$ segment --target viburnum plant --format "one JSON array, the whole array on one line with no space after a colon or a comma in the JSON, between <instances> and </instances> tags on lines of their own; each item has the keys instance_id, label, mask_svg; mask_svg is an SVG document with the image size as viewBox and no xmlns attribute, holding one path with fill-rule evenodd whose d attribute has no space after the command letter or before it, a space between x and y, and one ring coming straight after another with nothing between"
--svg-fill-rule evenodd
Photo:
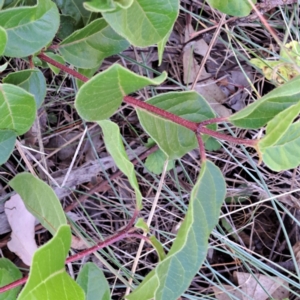
<instances>
[{"instance_id":1,"label":"viburnum plant","mask_svg":"<svg viewBox=\"0 0 300 300\"><path fill-rule=\"evenodd\" d=\"M93 247L68 257L71 243L71 231L60 203L54 192L46 183L29 173L18 173L8 184L20 195L27 208L53 236L51 240L36 250L32 260L29 276L22 279L19 269L6 259L1 259L1 299L85 299L90 292L88 287L92 278L87 275L92 271L104 291L97 299L109 299L109 289L101 270L91 263L84 265L75 282L65 270L65 265L125 238L142 238L156 249L160 260L157 265L133 291L126 299L177 299L187 288L206 257L209 236L218 221L221 206L226 194L225 180L219 168L206 157L205 145L209 137L254 148L263 162L272 170L277 171L293 168L300 164L300 121L295 121L300 111L299 76L287 82L242 110L228 117L219 118L203 97L195 91L173 92L161 94L143 102L129 95L149 85L160 85L167 77L166 72L153 79L140 76L117 64L93 76L105 58L123 51L131 45L142 47L156 44L160 60L179 11L179 1L144 0L102 1L40 0L35 3L27 1L0 0L0 55L6 58L22 58L28 62L28 69L11 73L4 77L0 86L0 164L6 163L14 148L17 137L22 135L30 129L43 102L46 94L46 82L39 66L59 69L77 79L79 89L75 101L75 108L82 119L91 122L97 122L102 129L105 145L120 170L127 176L136 197L135 209L127 226ZM201 156L201 170L190 196L188 211L169 252L165 254L162 246L154 236L145 236L135 233L138 227L148 232L147 225L138 216L143 204L133 165L126 154L118 126L108 119L118 110L122 102L133 106L136 110L140 124L147 134L153 139L169 160L179 158L198 146ZM256 140L237 138L217 131L217 124L227 122L239 128L258 129L266 126L264 137ZM209 4L223 12L238 16L247 16L252 8L250 1L244 0L221 1L207 0ZM4 63L0 68L3 73L8 63ZM20 293L20 285L25 284Z\"/></svg>"}]
</instances>

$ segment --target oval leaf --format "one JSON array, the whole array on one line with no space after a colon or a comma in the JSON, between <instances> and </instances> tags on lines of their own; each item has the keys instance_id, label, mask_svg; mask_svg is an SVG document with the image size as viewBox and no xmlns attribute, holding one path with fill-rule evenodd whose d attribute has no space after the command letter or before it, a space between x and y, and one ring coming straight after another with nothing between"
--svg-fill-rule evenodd
<instances>
[{"instance_id":1,"label":"oval leaf","mask_svg":"<svg viewBox=\"0 0 300 300\"><path fill-rule=\"evenodd\" d=\"M9 260L5 258L1 258L0 261L0 285L1 287L6 285L12 282L22 278L22 274L20 270ZM0 300L15 300L21 288L21 286L20 286L0 294Z\"/></svg>"},{"instance_id":2,"label":"oval leaf","mask_svg":"<svg viewBox=\"0 0 300 300\"><path fill-rule=\"evenodd\" d=\"M197 181L192 191L190 202L186 216L179 230L176 238L166 258L152 271L147 276L137 289L130 295L125 297L130 300L151 299L159 300L160 299L178 299L182 293L186 290L206 257L209 236L218 221L221 206L224 199L226 191L225 182L221 172L211 161L205 161L201 167L201 172Z\"/></svg>"},{"instance_id":3,"label":"oval leaf","mask_svg":"<svg viewBox=\"0 0 300 300\"><path fill-rule=\"evenodd\" d=\"M0 165L1 165L7 161L12 152L13 151L16 139L16 134L14 131L8 130L0 130Z\"/></svg>"},{"instance_id":4,"label":"oval leaf","mask_svg":"<svg viewBox=\"0 0 300 300\"><path fill-rule=\"evenodd\" d=\"M17 86L9 84L0 84L0 128L5 129L12 130L16 131L19 135L23 134L29 130L33 123L35 119L36 113L36 106L34 96L30 94L23 89Z\"/></svg>"},{"instance_id":5,"label":"oval leaf","mask_svg":"<svg viewBox=\"0 0 300 300\"><path fill-rule=\"evenodd\" d=\"M58 229L60 225L67 224L67 221L59 200L52 189L45 183L31 174L27 173L20 173L12 179L9 184L21 197L24 202L27 209L30 212L40 221L42 225L54 235Z\"/></svg>"},{"instance_id":6,"label":"oval leaf","mask_svg":"<svg viewBox=\"0 0 300 300\"><path fill-rule=\"evenodd\" d=\"M207 0L207 1L213 8L217 9L226 14L234 16L241 17L248 16L252 9L251 5L249 4L248 0L225 0L227 1L221 0ZM256 4L257 0L252 0L253 4Z\"/></svg>"},{"instance_id":7,"label":"oval leaf","mask_svg":"<svg viewBox=\"0 0 300 300\"><path fill-rule=\"evenodd\" d=\"M175 159L181 157L189 151L197 147L198 143L194 132L186 128L172 122L161 117L145 111L146 110L137 109L139 119L144 129L159 146L162 151L167 155L169 159ZM146 102L168 111L190 121L198 122L215 117L214 113L210 106L203 97L196 92L192 91L186 92L172 92L160 95L152 98ZM215 125L211 128L215 129Z\"/></svg>"},{"instance_id":8,"label":"oval leaf","mask_svg":"<svg viewBox=\"0 0 300 300\"><path fill-rule=\"evenodd\" d=\"M18 300L43 299L56 299L65 300L69 299L80 300L84 300L85 296L83 291L77 283L69 276L65 270L65 262L71 243L71 232L68 225L63 225L58 228L57 232L53 238L46 244L39 248L34 254L28 280L24 288L19 295Z\"/></svg>"},{"instance_id":9,"label":"oval leaf","mask_svg":"<svg viewBox=\"0 0 300 300\"><path fill-rule=\"evenodd\" d=\"M117 110L121 103L124 96L151 84L156 85L160 84L166 79L166 73L161 74L160 76L154 79L149 79L138 75L117 64L115 64L108 69L100 73L95 76L82 86L76 96L75 102L75 106L79 115L84 119L88 121L97 121L108 118Z\"/></svg>"},{"instance_id":10,"label":"oval leaf","mask_svg":"<svg viewBox=\"0 0 300 300\"><path fill-rule=\"evenodd\" d=\"M7 34L4 28L0 27L0 55L1 57L4 52L6 46L7 40Z\"/></svg>"},{"instance_id":11,"label":"oval leaf","mask_svg":"<svg viewBox=\"0 0 300 300\"><path fill-rule=\"evenodd\" d=\"M132 45L143 47L150 46L163 40L173 26L174 23L177 18L179 10L179 0L173 0L165 1L157 0L153 0L150 2L147 0L133 0L132 4L129 8L125 9L120 8L112 12L103 12L103 16L113 29L122 36L129 40Z\"/></svg>"},{"instance_id":12,"label":"oval leaf","mask_svg":"<svg viewBox=\"0 0 300 300\"><path fill-rule=\"evenodd\" d=\"M260 151L262 154L262 158L265 164L271 169L277 172L279 171L291 169L296 167L300 165L299 146L300 148L300 122L296 122L289 127L287 131L276 143L269 147L261 149Z\"/></svg>"},{"instance_id":13,"label":"oval leaf","mask_svg":"<svg viewBox=\"0 0 300 300\"><path fill-rule=\"evenodd\" d=\"M77 24L80 23L86 24L90 18L91 14L91 12L87 11L83 6L83 0L55 0L56 3L63 15L73 17L71 18L75 19Z\"/></svg>"},{"instance_id":14,"label":"oval leaf","mask_svg":"<svg viewBox=\"0 0 300 300\"><path fill-rule=\"evenodd\" d=\"M277 115L269 122L268 123L266 129L266 134L262 140L260 140L259 145L260 149L262 149L273 145L285 135L293 121L298 115L300 111L300 101L296 104L291 106Z\"/></svg>"},{"instance_id":15,"label":"oval leaf","mask_svg":"<svg viewBox=\"0 0 300 300\"><path fill-rule=\"evenodd\" d=\"M120 1L108 0L103 1L95 0L91 0L93 1L85 2L84 1L83 6L88 10L94 12L102 12L113 11L117 9L119 7L125 9L129 8L132 5L133 1L134 0L124 0Z\"/></svg>"},{"instance_id":16,"label":"oval leaf","mask_svg":"<svg viewBox=\"0 0 300 300\"><path fill-rule=\"evenodd\" d=\"M263 126L272 119L279 113L292 105L298 103L300 96L300 92L299 88L300 82L300 75L292 80L277 88L273 90L269 93L263 97L230 117L229 121L236 126L242 128L255 129L259 128Z\"/></svg>"},{"instance_id":17,"label":"oval leaf","mask_svg":"<svg viewBox=\"0 0 300 300\"><path fill-rule=\"evenodd\" d=\"M129 43L124 38L119 35L109 26L105 20L101 18L102 19L97 19L86 26L82 29L76 31L60 43L59 50L65 60L76 67L88 69L92 68L100 64L103 59L114 54L116 54L124 50L129 47Z\"/></svg>"},{"instance_id":18,"label":"oval leaf","mask_svg":"<svg viewBox=\"0 0 300 300\"><path fill-rule=\"evenodd\" d=\"M20 7L8 9L0 11L0 26L6 29L8 39L4 54L5 56L16 57L23 57L31 55L40 50L50 42L52 41L59 26L59 12L54 2L48 0L37 1L37 5L30 7Z\"/></svg>"},{"instance_id":19,"label":"oval leaf","mask_svg":"<svg viewBox=\"0 0 300 300\"><path fill-rule=\"evenodd\" d=\"M136 198L136 205L139 210L142 208L142 196L140 192L136 177L135 175L134 166L129 160L124 147L119 130L118 125L108 120L97 121L101 127L104 134L104 140L106 148L111 155L118 168L128 177L129 181L135 192Z\"/></svg>"},{"instance_id":20,"label":"oval leaf","mask_svg":"<svg viewBox=\"0 0 300 300\"><path fill-rule=\"evenodd\" d=\"M23 88L30 93L34 95L35 100L36 104L36 107L39 108L42 104L46 95L46 83L45 78L42 72L38 69L33 70L29 69L11 73L3 79L3 82L12 84L17 85Z\"/></svg>"},{"instance_id":21,"label":"oval leaf","mask_svg":"<svg viewBox=\"0 0 300 300\"><path fill-rule=\"evenodd\" d=\"M94 263L88 262L83 267L77 277L76 282L81 286L84 291L86 296L86 300L110 300L110 291L108 283L104 275L102 270L97 267Z\"/></svg>"}]
</instances>

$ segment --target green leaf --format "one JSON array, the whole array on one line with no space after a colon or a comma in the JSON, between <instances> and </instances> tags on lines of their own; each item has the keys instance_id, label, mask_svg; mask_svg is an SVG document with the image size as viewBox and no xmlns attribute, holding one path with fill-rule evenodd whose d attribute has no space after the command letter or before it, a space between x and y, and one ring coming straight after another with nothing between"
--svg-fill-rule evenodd
<instances>
[{"instance_id":1,"label":"green leaf","mask_svg":"<svg viewBox=\"0 0 300 300\"><path fill-rule=\"evenodd\" d=\"M85 300L110 300L110 291L108 283L104 275L102 270L97 267L94 263L88 262L83 267L80 271L76 281L82 288L84 291L86 296Z\"/></svg>"},{"instance_id":2,"label":"green leaf","mask_svg":"<svg viewBox=\"0 0 300 300\"><path fill-rule=\"evenodd\" d=\"M0 261L0 285L1 287L6 285L12 282L22 278L22 274L20 270L9 260L5 258L1 258ZM0 300L15 300L21 288L20 286L0 294Z\"/></svg>"},{"instance_id":3,"label":"green leaf","mask_svg":"<svg viewBox=\"0 0 300 300\"><path fill-rule=\"evenodd\" d=\"M172 29L171 29L162 40L157 43L158 56L159 62L159 66L161 65L163 57L163 54L166 44L167 43L170 36L172 32Z\"/></svg>"},{"instance_id":4,"label":"green leaf","mask_svg":"<svg viewBox=\"0 0 300 300\"><path fill-rule=\"evenodd\" d=\"M119 1L109 0L91 0L93 1L84 2L83 5L87 10L94 12L102 12L113 11L117 9L119 7L125 9L129 8L132 5L133 1L134 0L123 0Z\"/></svg>"},{"instance_id":5,"label":"green leaf","mask_svg":"<svg viewBox=\"0 0 300 300\"><path fill-rule=\"evenodd\" d=\"M75 19L77 23L83 22L83 24L86 24L90 18L91 12L87 11L83 6L84 0L55 0L56 3L63 15L70 16L74 19Z\"/></svg>"},{"instance_id":6,"label":"green leaf","mask_svg":"<svg viewBox=\"0 0 300 300\"><path fill-rule=\"evenodd\" d=\"M9 84L0 84L0 128L5 129L12 130L16 131L19 135L23 134L29 130L33 123L35 119L36 113L36 105L35 101L34 96L27 92L23 89L17 86Z\"/></svg>"},{"instance_id":7,"label":"green leaf","mask_svg":"<svg viewBox=\"0 0 300 300\"><path fill-rule=\"evenodd\" d=\"M164 164L167 159L167 157L165 153L159 149L158 150L148 156L145 163L145 167L151 172L157 175L161 174L163 170ZM174 160L169 160L171 161L168 161L167 171L168 171L174 168Z\"/></svg>"},{"instance_id":8,"label":"green leaf","mask_svg":"<svg viewBox=\"0 0 300 300\"><path fill-rule=\"evenodd\" d=\"M60 25L59 29L57 33L57 37L62 40L66 38L70 35L77 29L78 29L76 25L76 21L73 17L65 15L60 15Z\"/></svg>"},{"instance_id":9,"label":"green leaf","mask_svg":"<svg viewBox=\"0 0 300 300\"><path fill-rule=\"evenodd\" d=\"M16 85L24 89L30 93L34 95L35 100L36 104L36 107L39 108L42 104L46 95L46 83L45 78L42 72L38 69L29 69L11 73L3 79L3 83L8 83Z\"/></svg>"},{"instance_id":10,"label":"green leaf","mask_svg":"<svg viewBox=\"0 0 300 300\"><path fill-rule=\"evenodd\" d=\"M229 116L229 121L236 126L242 128L255 129L259 128L263 126L272 119L279 113L292 105L298 103L300 96L300 91L299 87L300 83L300 76L297 77L281 86L278 87L263 97L230 117Z\"/></svg>"},{"instance_id":11,"label":"green leaf","mask_svg":"<svg viewBox=\"0 0 300 300\"><path fill-rule=\"evenodd\" d=\"M158 240L157 239L153 234L149 239L152 245L155 249L158 255L159 259L160 262L164 260L166 257L166 253L165 255L164 249L160 241Z\"/></svg>"},{"instance_id":12,"label":"green leaf","mask_svg":"<svg viewBox=\"0 0 300 300\"><path fill-rule=\"evenodd\" d=\"M81 74L87 77L87 78L91 78L98 70L100 67L102 63L102 61L99 65L91 69L86 69L78 68L77 72L78 71ZM77 88L79 89L83 84L85 83L78 79L76 79Z\"/></svg>"},{"instance_id":13,"label":"green leaf","mask_svg":"<svg viewBox=\"0 0 300 300\"><path fill-rule=\"evenodd\" d=\"M261 150L263 156L263 160L266 165L271 169L277 172L282 170L286 170L291 169L297 167L300 163L299 153L298 150L300 146L300 122L296 122L291 125L288 130L286 134L273 145L265 149Z\"/></svg>"},{"instance_id":14,"label":"green leaf","mask_svg":"<svg viewBox=\"0 0 300 300\"><path fill-rule=\"evenodd\" d=\"M4 28L0 27L0 55L1 57L4 52L6 46L7 40L7 34Z\"/></svg>"},{"instance_id":15,"label":"green leaf","mask_svg":"<svg viewBox=\"0 0 300 300\"><path fill-rule=\"evenodd\" d=\"M221 144L214 138L210 136L206 141L205 144L205 149L209 151L216 151L220 149L221 148Z\"/></svg>"},{"instance_id":16,"label":"green leaf","mask_svg":"<svg viewBox=\"0 0 300 300\"><path fill-rule=\"evenodd\" d=\"M136 177L135 175L134 166L129 160L125 150L119 130L118 125L108 120L97 121L101 127L104 135L104 140L106 148L111 155L118 168L127 176L131 185L135 192L136 198L136 205L139 210L142 208L142 196L140 192Z\"/></svg>"},{"instance_id":17,"label":"green leaf","mask_svg":"<svg viewBox=\"0 0 300 300\"><path fill-rule=\"evenodd\" d=\"M71 232L68 225L63 225L58 228L57 232L53 238L48 243L37 249L33 257L29 278L24 288L19 295L18 300L46 299L73 300L84 300L85 296L83 291L78 284L65 272L65 262L71 243Z\"/></svg>"},{"instance_id":18,"label":"green leaf","mask_svg":"<svg viewBox=\"0 0 300 300\"><path fill-rule=\"evenodd\" d=\"M7 66L8 66L8 62L7 62L2 65L0 65L0 73L6 70Z\"/></svg>"},{"instance_id":19,"label":"green leaf","mask_svg":"<svg viewBox=\"0 0 300 300\"><path fill-rule=\"evenodd\" d=\"M53 190L45 183L31 174L29 173L19 173L8 183L21 197L28 211L32 213L41 223L46 229L50 231L53 236L60 226L67 223L65 215L59 200Z\"/></svg>"},{"instance_id":20,"label":"green leaf","mask_svg":"<svg viewBox=\"0 0 300 300\"><path fill-rule=\"evenodd\" d=\"M75 102L75 106L79 115L84 119L88 121L97 121L109 118L119 107L122 101L123 97L148 85L152 84L155 85L161 84L166 78L166 73L163 73L155 79L151 79L140 76L117 64L114 64L113 66L95 76L82 86L76 96Z\"/></svg>"},{"instance_id":21,"label":"green leaf","mask_svg":"<svg viewBox=\"0 0 300 300\"><path fill-rule=\"evenodd\" d=\"M1 165L7 161L12 152L13 151L16 139L16 134L14 131L8 130L0 130L0 165Z\"/></svg>"},{"instance_id":22,"label":"green leaf","mask_svg":"<svg viewBox=\"0 0 300 300\"><path fill-rule=\"evenodd\" d=\"M178 299L182 293L186 290L206 257L209 236L218 221L221 206L225 196L226 191L225 182L221 172L211 161L205 161L201 167L201 172L197 181L192 191L188 211L180 228L176 238L169 252L166 257L154 270L150 272L136 290L130 295L125 297L130 300L149 299L153 299L157 300L164 299Z\"/></svg>"},{"instance_id":23,"label":"green leaf","mask_svg":"<svg viewBox=\"0 0 300 300\"><path fill-rule=\"evenodd\" d=\"M138 218L138 219L135 224L135 228L142 229L144 233L149 233L150 231L150 230L147 224L144 220L143 218Z\"/></svg>"},{"instance_id":24,"label":"green leaf","mask_svg":"<svg viewBox=\"0 0 300 300\"><path fill-rule=\"evenodd\" d=\"M65 65L65 61L60 55L50 52L46 52L45 54L49 57L58 62L64 65ZM49 63L47 63L47 65L54 73L54 74L58 75L59 74L61 70L58 68Z\"/></svg>"},{"instance_id":25,"label":"green leaf","mask_svg":"<svg viewBox=\"0 0 300 300\"><path fill-rule=\"evenodd\" d=\"M59 50L66 61L75 66L81 68L90 69L100 64L103 59L114 54L116 54L124 50L129 47L129 43L122 37L115 32L106 22L103 18L93 21L82 29L76 31L60 43Z\"/></svg>"},{"instance_id":26,"label":"green leaf","mask_svg":"<svg viewBox=\"0 0 300 300\"><path fill-rule=\"evenodd\" d=\"M194 132L180 125L174 123L161 117L140 109L137 109L139 119L144 129L159 146L162 151L167 155L169 159L175 159L181 157L189 151L197 147L198 143ZM168 111L190 121L198 122L215 117L214 113L210 106L203 97L196 92L192 91L186 92L172 92L163 94L152 98L146 102ZM210 128L215 129L215 125ZM204 136L205 141L208 137Z\"/></svg>"},{"instance_id":27,"label":"green leaf","mask_svg":"<svg viewBox=\"0 0 300 300\"><path fill-rule=\"evenodd\" d=\"M55 4L49 0L37 1L37 5L32 7L20 7L8 9L0 11L0 26L4 27L7 31L8 39L4 54L5 56L16 57L22 57L31 55L40 50L53 40L59 26L59 13Z\"/></svg>"},{"instance_id":28,"label":"green leaf","mask_svg":"<svg viewBox=\"0 0 300 300\"><path fill-rule=\"evenodd\" d=\"M241 17L248 16L250 13L252 9L251 5L249 4L248 0L225 0L227 1L221 0L207 0L207 1L213 8L217 9L226 14L234 16ZM253 4L256 4L257 0L252 0Z\"/></svg>"},{"instance_id":29,"label":"green leaf","mask_svg":"<svg viewBox=\"0 0 300 300\"><path fill-rule=\"evenodd\" d=\"M264 138L259 142L259 146L261 149L269 147L273 145L285 135L293 121L299 114L300 110L300 101L296 104L291 106L277 115L270 121L268 123L266 129L266 134Z\"/></svg>"},{"instance_id":30,"label":"green leaf","mask_svg":"<svg viewBox=\"0 0 300 300\"><path fill-rule=\"evenodd\" d=\"M159 42L165 38L172 28L174 23L177 18L179 10L179 0L173 0L164 1L158 0L153 0L150 2L147 0L133 0L132 4L129 8L125 9L118 8L118 9L112 12L103 12L103 16L113 29L122 36L129 40L131 44L141 47L149 46Z\"/></svg>"},{"instance_id":31,"label":"green leaf","mask_svg":"<svg viewBox=\"0 0 300 300\"><path fill-rule=\"evenodd\" d=\"M285 170L297 167L300 163L300 157L298 153L298 150L300 146L300 122L292 123L293 121L298 115L300 111L300 102L297 104L292 106L280 113L268 123L265 136L258 144L264 162L271 170L278 171Z\"/></svg>"}]
</instances>

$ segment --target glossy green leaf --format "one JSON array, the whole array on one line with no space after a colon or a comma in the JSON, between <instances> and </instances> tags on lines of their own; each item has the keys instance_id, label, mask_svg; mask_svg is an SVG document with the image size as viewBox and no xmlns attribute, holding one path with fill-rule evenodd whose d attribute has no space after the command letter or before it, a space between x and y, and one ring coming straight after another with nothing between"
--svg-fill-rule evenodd
<instances>
[{"instance_id":1,"label":"glossy green leaf","mask_svg":"<svg viewBox=\"0 0 300 300\"><path fill-rule=\"evenodd\" d=\"M259 128L263 126L272 119L279 113L292 105L296 104L300 98L300 91L299 87L300 83L300 75L292 80L279 87L278 87L263 97L230 117L229 116L229 121L238 127L251 129L255 129Z\"/></svg>"},{"instance_id":2,"label":"glossy green leaf","mask_svg":"<svg viewBox=\"0 0 300 300\"><path fill-rule=\"evenodd\" d=\"M20 270L9 260L5 258L1 258L0 261L0 287L4 286L12 282L22 278L22 274ZM21 288L20 286L0 294L0 300L15 300Z\"/></svg>"},{"instance_id":3,"label":"glossy green leaf","mask_svg":"<svg viewBox=\"0 0 300 300\"><path fill-rule=\"evenodd\" d=\"M249 4L248 0L207 0L207 1L213 8L217 9L226 14L239 17L248 16L250 13L252 9L251 5ZM253 4L256 4L257 0L252 0Z\"/></svg>"},{"instance_id":4,"label":"glossy green leaf","mask_svg":"<svg viewBox=\"0 0 300 300\"><path fill-rule=\"evenodd\" d=\"M86 296L85 300L110 300L110 291L108 283L104 275L102 270L97 267L94 263L89 262L84 265L79 274L76 281L81 287L84 291Z\"/></svg>"},{"instance_id":5,"label":"glossy green leaf","mask_svg":"<svg viewBox=\"0 0 300 300\"><path fill-rule=\"evenodd\" d=\"M46 55L52 59L64 65L65 65L65 61L60 55L50 52L46 52L45 55ZM47 63L47 65L54 73L54 74L58 75L59 74L61 70L58 68L49 63Z\"/></svg>"},{"instance_id":6,"label":"glossy green leaf","mask_svg":"<svg viewBox=\"0 0 300 300\"><path fill-rule=\"evenodd\" d=\"M150 1L146 0L133 0L132 4L129 8L125 9L120 8L112 12L104 12L103 16L113 29L122 36L129 40L131 44L136 46L145 47L159 42L164 39L171 29L178 15L179 9L179 0L167 0L169 1L154 0Z\"/></svg>"},{"instance_id":7,"label":"glossy green leaf","mask_svg":"<svg viewBox=\"0 0 300 300\"><path fill-rule=\"evenodd\" d=\"M122 101L123 97L148 85L157 85L162 83L166 77L166 72L154 79L147 78L140 76L117 64L115 64L108 69L100 73L95 76L82 86L77 94L75 101L75 106L79 115L84 119L88 121L97 121L109 118L119 107Z\"/></svg>"},{"instance_id":8,"label":"glossy green leaf","mask_svg":"<svg viewBox=\"0 0 300 300\"><path fill-rule=\"evenodd\" d=\"M36 107L39 108L42 104L46 95L46 83L45 78L42 72L38 69L27 69L29 70L24 70L16 72L11 73L3 79L3 82L12 84L17 85L34 95L35 100L36 104Z\"/></svg>"},{"instance_id":9,"label":"glossy green leaf","mask_svg":"<svg viewBox=\"0 0 300 300\"><path fill-rule=\"evenodd\" d=\"M116 54L124 50L129 47L129 42L116 33L106 22L103 18L93 21L82 29L76 31L60 43L59 50L65 60L76 67L88 69L92 68L100 64L103 59L114 54Z\"/></svg>"},{"instance_id":10,"label":"glossy green leaf","mask_svg":"<svg viewBox=\"0 0 300 300\"><path fill-rule=\"evenodd\" d=\"M151 172L158 175L162 173L165 161L167 160L167 157L165 153L159 149L158 150L150 154L147 158L145 163L145 167ZM170 160L168 163L167 170L168 171L174 168L174 160Z\"/></svg>"},{"instance_id":11,"label":"glossy green leaf","mask_svg":"<svg viewBox=\"0 0 300 300\"><path fill-rule=\"evenodd\" d=\"M258 144L264 163L271 169L277 171L285 170L297 167L300 163L300 157L297 150L300 145L300 131L299 133L300 122L292 123L295 118L299 115L300 109L300 100L298 103L288 108L280 113L269 122L266 128L266 135L262 138Z\"/></svg>"},{"instance_id":12,"label":"glossy green leaf","mask_svg":"<svg viewBox=\"0 0 300 300\"><path fill-rule=\"evenodd\" d=\"M201 266L206 256L209 236L218 221L221 206L226 194L225 182L221 172L211 161L205 161L201 167L201 172L197 181L192 191L189 205L187 213L170 250L166 257L154 270L150 272L136 290L130 295L124 298L131 300L142 300L153 299L157 300L164 299L178 299L181 295L188 287Z\"/></svg>"},{"instance_id":13,"label":"glossy green leaf","mask_svg":"<svg viewBox=\"0 0 300 300\"><path fill-rule=\"evenodd\" d=\"M0 27L0 57L3 54L6 46L7 40L7 34L4 28Z\"/></svg>"},{"instance_id":14,"label":"glossy green leaf","mask_svg":"<svg viewBox=\"0 0 300 300\"><path fill-rule=\"evenodd\" d=\"M140 192L137 180L135 175L134 166L129 160L125 150L119 130L118 125L108 120L97 121L101 127L104 135L104 140L106 148L111 155L118 168L127 176L130 183L135 192L136 198L136 205L138 209L142 209L142 196Z\"/></svg>"},{"instance_id":15,"label":"glossy green leaf","mask_svg":"<svg viewBox=\"0 0 300 300\"><path fill-rule=\"evenodd\" d=\"M55 0L56 3L63 15L70 16L77 21L75 22L78 23L82 22L80 23L86 24L90 18L91 12L87 11L84 7L83 4L85 0Z\"/></svg>"},{"instance_id":16,"label":"glossy green leaf","mask_svg":"<svg viewBox=\"0 0 300 300\"><path fill-rule=\"evenodd\" d=\"M8 183L21 197L28 211L34 215L41 223L46 229L50 231L53 236L60 226L67 223L65 215L59 200L53 190L45 183L41 180L35 177L29 173L19 173Z\"/></svg>"},{"instance_id":17,"label":"glossy green leaf","mask_svg":"<svg viewBox=\"0 0 300 300\"><path fill-rule=\"evenodd\" d=\"M16 57L22 57L31 55L40 50L50 42L52 41L59 26L59 13L55 4L49 0L37 1L37 5L32 7L20 7L8 9L0 11L0 26L4 27L7 31L8 39L4 54L5 56Z\"/></svg>"},{"instance_id":18,"label":"glossy green leaf","mask_svg":"<svg viewBox=\"0 0 300 300\"><path fill-rule=\"evenodd\" d=\"M0 84L0 128L5 129L12 130L16 131L19 135L23 134L29 130L33 123L35 119L36 113L36 105L35 101L34 96L23 89L17 86L9 84Z\"/></svg>"},{"instance_id":19,"label":"glossy green leaf","mask_svg":"<svg viewBox=\"0 0 300 300\"><path fill-rule=\"evenodd\" d=\"M7 161L12 152L13 151L16 139L16 134L14 131L8 130L0 130L0 165L1 165Z\"/></svg>"},{"instance_id":20,"label":"glossy green leaf","mask_svg":"<svg viewBox=\"0 0 300 300\"><path fill-rule=\"evenodd\" d=\"M167 155L169 159L175 159L181 157L189 151L199 146L194 132L186 128L176 124L170 121L141 109L137 109L139 119L144 129L159 146L162 151ZM203 97L196 92L192 91L186 92L173 92L167 93L154 97L146 102L168 111L190 121L199 122L216 116L210 106ZM209 128L215 129L215 125ZM207 139L207 135L204 139Z\"/></svg>"},{"instance_id":21,"label":"glossy green leaf","mask_svg":"<svg viewBox=\"0 0 300 300\"><path fill-rule=\"evenodd\" d=\"M18 300L46 299L73 300L84 300L85 296L83 291L77 283L69 276L65 270L65 262L71 243L71 233L69 225L63 225L58 228L57 232L53 238L48 243L37 249L33 257L32 263L28 280L24 288L19 295Z\"/></svg>"},{"instance_id":22,"label":"glossy green leaf","mask_svg":"<svg viewBox=\"0 0 300 300\"><path fill-rule=\"evenodd\" d=\"M94 12L102 12L113 11L117 9L119 7L125 9L129 8L132 5L133 1L134 0L123 0L119 1L109 0L91 0L93 1L84 2L83 6L88 10Z\"/></svg>"}]
</instances>

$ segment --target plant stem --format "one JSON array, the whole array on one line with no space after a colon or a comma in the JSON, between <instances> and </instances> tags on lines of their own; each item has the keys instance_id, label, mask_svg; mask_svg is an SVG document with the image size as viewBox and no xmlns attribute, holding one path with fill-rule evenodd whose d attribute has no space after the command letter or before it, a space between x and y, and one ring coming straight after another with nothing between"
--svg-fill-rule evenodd
<instances>
[{"instance_id":1,"label":"plant stem","mask_svg":"<svg viewBox=\"0 0 300 300\"><path fill-rule=\"evenodd\" d=\"M204 143L200 133L198 133L196 134L199 148L201 160L202 163L206 161L206 155Z\"/></svg>"},{"instance_id":2,"label":"plant stem","mask_svg":"<svg viewBox=\"0 0 300 300\"><path fill-rule=\"evenodd\" d=\"M139 213L139 211L135 210L132 217L126 226L121 230L114 235L110 237L105 240L98 243L94 246L86 250L69 257L66 260L66 264L77 260L83 257L96 251L112 244L118 241L128 237L133 237L144 238L144 236L136 234L130 232ZM26 276L21 279L20 279L0 288L0 293L10 290L25 283L28 279L28 276ZM145 240L149 242L149 238Z\"/></svg>"},{"instance_id":3,"label":"plant stem","mask_svg":"<svg viewBox=\"0 0 300 300\"><path fill-rule=\"evenodd\" d=\"M171 121L187 128L195 132L196 132L198 127L197 123L189 121L169 112L157 107L147 103L148 102L143 102L130 96L125 96L123 99L124 102L130 104L136 108L140 108L153 113Z\"/></svg>"},{"instance_id":4,"label":"plant stem","mask_svg":"<svg viewBox=\"0 0 300 300\"><path fill-rule=\"evenodd\" d=\"M89 78L72 69L71 68L60 63L47 56L43 53L41 53L37 56L42 60L45 61L67 73L84 82L86 82L90 79Z\"/></svg>"},{"instance_id":5,"label":"plant stem","mask_svg":"<svg viewBox=\"0 0 300 300\"><path fill-rule=\"evenodd\" d=\"M133 97L129 96L125 96L123 100L126 103L130 104L136 108L140 108L146 110L162 117L175 123L185 127L199 134L207 134L213 137L238 144L246 145L251 147L255 147L258 141L254 140L248 140L237 138L214 131L204 127L206 125L226 121L228 118L214 118L197 123L189 121L169 112L164 110L145 102L143 102ZM41 59L59 68L65 72L86 83L89 79L85 76L74 70L54 60L47 56L43 52L37 56Z\"/></svg>"},{"instance_id":6,"label":"plant stem","mask_svg":"<svg viewBox=\"0 0 300 300\"><path fill-rule=\"evenodd\" d=\"M237 144L240 144L255 148L256 148L258 141L259 140L250 140L246 139L238 138L228 135L209 129L205 127L201 127L197 129L199 133L206 134L219 139Z\"/></svg>"}]
</instances>

